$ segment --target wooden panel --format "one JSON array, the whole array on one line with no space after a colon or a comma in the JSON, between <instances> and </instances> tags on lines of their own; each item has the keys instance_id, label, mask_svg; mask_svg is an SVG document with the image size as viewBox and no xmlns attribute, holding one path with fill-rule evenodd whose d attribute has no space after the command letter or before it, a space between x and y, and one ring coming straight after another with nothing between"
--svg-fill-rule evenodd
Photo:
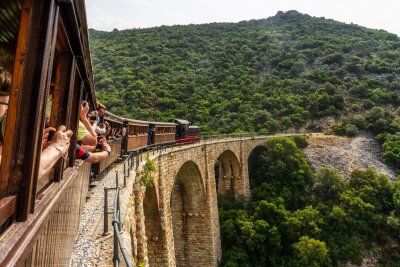
<instances>
[{"instance_id":1,"label":"wooden panel","mask_svg":"<svg viewBox=\"0 0 400 267\"><path fill-rule=\"evenodd\" d=\"M6 197L2 199L0 199L0 225L1 225L7 221L14 213L16 208L16 197L14 196L9 196L11 197Z\"/></svg>"},{"instance_id":2,"label":"wooden panel","mask_svg":"<svg viewBox=\"0 0 400 267\"><path fill-rule=\"evenodd\" d=\"M175 133L166 133L160 134L156 133L155 136L155 144L170 143L175 141Z\"/></svg>"},{"instance_id":3,"label":"wooden panel","mask_svg":"<svg viewBox=\"0 0 400 267\"><path fill-rule=\"evenodd\" d=\"M148 135L146 134L141 134L137 135L129 135L127 141L127 151L129 152L133 151L146 147L148 144Z\"/></svg>"},{"instance_id":4,"label":"wooden panel","mask_svg":"<svg viewBox=\"0 0 400 267\"><path fill-rule=\"evenodd\" d=\"M26 196L30 195L30 198L27 198L26 205L19 201L19 214L26 215L29 210L33 214L35 207L36 191L39 178L39 168L42 149L42 145L43 129L45 128L46 116L46 108L51 82L55 52L55 48L57 36L59 11L58 5L52 0L50 3L50 8L46 36L46 40L44 48L44 58L37 98L33 103L34 109L35 120L32 126L33 132L31 142L27 147L26 153L31 161L25 165L23 175L25 178L25 182L20 185L21 194Z\"/></svg>"},{"instance_id":5,"label":"wooden panel","mask_svg":"<svg viewBox=\"0 0 400 267\"><path fill-rule=\"evenodd\" d=\"M121 156L121 150L122 140L117 140L113 141L109 141L108 144L110 145L112 152L110 156L109 156L104 160L99 163L95 164L94 165L93 167L95 174L99 174L101 173L107 168L117 159Z\"/></svg>"},{"instance_id":6,"label":"wooden panel","mask_svg":"<svg viewBox=\"0 0 400 267\"><path fill-rule=\"evenodd\" d=\"M21 266L27 263L30 264L25 266L68 266L73 247L77 236L80 218L88 187L90 171L90 164L81 162L81 166L77 168L69 168L64 173L64 179L59 183L53 183L44 193L43 197L37 204L36 209L36 213L30 216L25 222L12 225L0 238L0 266Z\"/></svg>"}]
</instances>

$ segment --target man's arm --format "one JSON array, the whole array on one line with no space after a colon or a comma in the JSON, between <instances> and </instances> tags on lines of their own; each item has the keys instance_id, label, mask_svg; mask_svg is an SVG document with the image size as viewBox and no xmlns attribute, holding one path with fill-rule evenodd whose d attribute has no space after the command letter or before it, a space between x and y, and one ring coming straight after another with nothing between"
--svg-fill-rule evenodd
<instances>
[{"instance_id":1,"label":"man's arm","mask_svg":"<svg viewBox=\"0 0 400 267\"><path fill-rule=\"evenodd\" d=\"M104 141L102 143L103 149L103 150L104 151L91 153L83 149L81 146L77 145L76 149L75 150L77 158L93 164L101 161L108 157L111 153L111 149L109 145Z\"/></svg>"},{"instance_id":2,"label":"man's arm","mask_svg":"<svg viewBox=\"0 0 400 267\"><path fill-rule=\"evenodd\" d=\"M91 164L97 163L107 158L109 154L108 153L107 151L103 151L99 152L89 153L89 157L84 161L86 162L93 163Z\"/></svg>"},{"instance_id":3,"label":"man's arm","mask_svg":"<svg viewBox=\"0 0 400 267\"><path fill-rule=\"evenodd\" d=\"M46 148L42 152L40 161L39 172L39 178L47 174L53 167L58 160L60 158L68 152L70 141L70 137L72 136L73 132L70 130L67 131L65 126L61 125L55 133L52 141L47 143Z\"/></svg>"},{"instance_id":4,"label":"man's arm","mask_svg":"<svg viewBox=\"0 0 400 267\"><path fill-rule=\"evenodd\" d=\"M89 133L95 138L97 138L97 135L95 131L96 126L96 122L93 122L92 126L87 118L87 115L89 111L89 104L85 101L83 101L82 104L80 112L80 119Z\"/></svg>"}]
</instances>

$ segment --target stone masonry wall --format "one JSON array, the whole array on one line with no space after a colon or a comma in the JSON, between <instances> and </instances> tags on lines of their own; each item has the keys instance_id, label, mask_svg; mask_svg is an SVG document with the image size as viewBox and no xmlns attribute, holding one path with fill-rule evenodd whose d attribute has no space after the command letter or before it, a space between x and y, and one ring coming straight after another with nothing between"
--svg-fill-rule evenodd
<instances>
[{"instance_id":1,"label":"stone masonry wall","mask_svg":"<svg viewBox=\"0 0 400 267\"><path fill-rule=\"evenodd\" d=\"M143 262L147 266L218 266L221 258L221 247L216 186L214 166L220 156L225 166L225 175L229 177L225 184L225 189L233 185L235 197L242 195L248 199L251 198L248 177L248 158L253 149L265 143L265 138L225 140L206 142L159 150L141 156L142 161L135 162L136 183L132 186L131 198L120 205L128 205L126 217L126 228L130 230L131 245L132 253L139 262ZM154 161L156 168L152 189L146 188L140 184L140 172L147 157Z\"/></svg>"}]
</instances>

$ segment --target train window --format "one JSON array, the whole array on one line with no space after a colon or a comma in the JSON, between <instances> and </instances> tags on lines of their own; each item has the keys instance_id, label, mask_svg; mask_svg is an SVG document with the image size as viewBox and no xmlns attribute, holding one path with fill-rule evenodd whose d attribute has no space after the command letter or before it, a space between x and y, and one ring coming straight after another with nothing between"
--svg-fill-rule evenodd
<instances>
[{"instance_id":1,"label":"train window","mask_svg":"<svg viewBox=\"0 0 400 267\"><path fill-rule=\"evenodd\" d=\"M51 54L53 59L50 59L50 63L52 63L51 70L48 74L48 81L46 85L46 93L47 91L45 110L45 128L51 127L56 129L61 125L67 125L67 116L68 105L70 105L68 90L72 81L70 80L71 76L70 73L72 61L72 53L69 48L66 37L67 36L61 19L54 24L57 25L57 36L55 42L54 49ZM61 158L51 171L43 177L39 177L38 179L36 192L40 192L41 190L52 182L61 180L63 170L69 166L68 161L62 162ZM53 136L50 133L50 138Z\"/></svg>"}]
</instances>

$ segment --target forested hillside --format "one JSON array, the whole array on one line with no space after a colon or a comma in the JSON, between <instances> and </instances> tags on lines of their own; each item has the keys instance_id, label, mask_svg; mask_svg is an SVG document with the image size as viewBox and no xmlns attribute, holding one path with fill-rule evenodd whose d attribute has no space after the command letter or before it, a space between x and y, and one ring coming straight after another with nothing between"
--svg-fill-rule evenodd
<instances>
[{"instance_id":1,"label":"forested hillside","mask_svg":"<svg viewBox=\"0 0 400 267\"><path fill-rule=\"evenodd\" d=\"M308 119L329 115L366 114L373 124L376 117L384 119L380 126L361 125L361 127L389 127L398 112L400 84L400 39L393 34L301 14L294 10L262 20L255 20L236 23L216 23L200 25L174 26L108 32L90 31L94 70L98 98L105 103L111 112L131 118L151 120L167 120L175 117L193 119L205 132L213 133L221 132L225 133L254 131L259 132L275 132L302 125ZM372 108L380 105L386 110ZM400 128L397 123L391 127Z\"/></svg>"}]
</instances>

